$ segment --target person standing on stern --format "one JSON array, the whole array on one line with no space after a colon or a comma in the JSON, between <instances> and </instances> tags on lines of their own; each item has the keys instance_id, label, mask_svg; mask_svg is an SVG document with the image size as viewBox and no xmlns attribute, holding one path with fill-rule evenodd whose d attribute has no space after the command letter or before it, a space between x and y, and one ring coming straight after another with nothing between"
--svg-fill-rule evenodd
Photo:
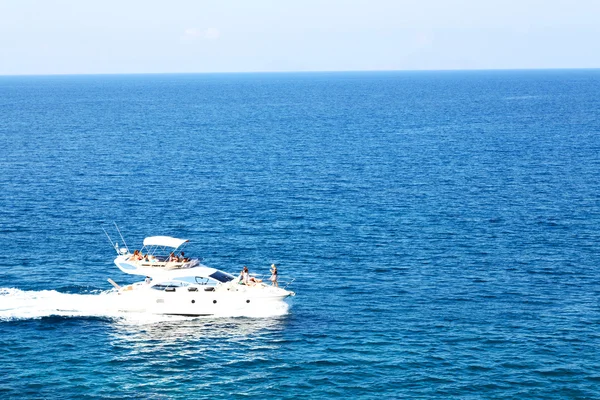
<instances>
[{"instance_id":1,"label":"person standing on stern","mask_svg":"<svg viewBox=\"0 0 600 400\"><path fill-rule=\"evenodd\" d=\"M278 287L277 276L277 268L275 264L272 264L271 267L270 271L271 273L270 281L272 282L272 286Z\"/></svg>"}]
</instances>

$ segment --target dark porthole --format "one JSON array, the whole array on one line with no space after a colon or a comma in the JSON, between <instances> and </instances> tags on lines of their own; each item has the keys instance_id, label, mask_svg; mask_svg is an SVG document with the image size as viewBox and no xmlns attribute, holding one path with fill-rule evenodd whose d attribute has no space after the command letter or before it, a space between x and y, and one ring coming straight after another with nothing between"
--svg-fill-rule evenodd
<instances>
[{"instance_id":1,"label":"dark porthole","mask_svg":"<svg viewBox=\"0 0 600 400\"><path fill-rule=\"evenodd\" d=\"M195 300L191 300L191 303L194 304L195 302Z\"/></svg>"},{"instance_id":2,"label":"dark porthole","mask_svg":"<svg viewBox=\"0 0 600 400\"><path fill-rule=\"evenodd\" d=\"M250 303L250 300L246 300L246 303Z\"/></svg>"},{"instance_id":3,"label":"dark porthole","mask_svg":"<svg viewBox=\"0 0 600 400\"><path fill-rule=\"evenodd\" d=\"M213 300L213 304L216 304L217 302L217 300Z\"/></svg>"}]
</instances>

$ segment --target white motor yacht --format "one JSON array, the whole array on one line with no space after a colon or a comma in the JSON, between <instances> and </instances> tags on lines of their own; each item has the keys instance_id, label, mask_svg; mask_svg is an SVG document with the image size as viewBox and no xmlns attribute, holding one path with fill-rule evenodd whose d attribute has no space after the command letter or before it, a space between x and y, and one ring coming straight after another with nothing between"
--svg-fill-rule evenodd
<instances>
[{"instance_id":1,"label":"white motor yacht","mask_svg":"<svg viewBox=\"0 0 600 400\"><path fill-rule=\"evenodd\" d=\"M181 249L189 240L163 236L155 236L144 239L142 251L131 253L127 247L121 249L115 245L118 255L114 261L118 268L126 274L144 276L145 280L121 287L109 278L109 281L115 288L119 298L117 303L120 311L135 312L146 312L154 314L189 316L233 315L253 315L260 314L261 310L287 306L284 299L296 294L291 291L261 282L250 277L241 278L219 270L205 266L196 258L187 258Z\"/></svg>"}]
</instances>

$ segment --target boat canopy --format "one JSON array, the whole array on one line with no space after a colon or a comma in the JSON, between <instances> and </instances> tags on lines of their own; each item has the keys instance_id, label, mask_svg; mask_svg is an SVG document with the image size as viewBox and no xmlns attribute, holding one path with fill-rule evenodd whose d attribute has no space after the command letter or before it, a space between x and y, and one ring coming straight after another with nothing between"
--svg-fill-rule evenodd
<instances>
[{"instance_id":1,"label":"boat canopy","mask_svg":"<svg viewBox=\"0 0 600 400\"><path fill-rule=\"evenodd\" d=\"M153 246L170 247L176 249L185 243L190 241L187 239L180 239L167 236L154 236L152 237L148 237L144 239L143 244L145 246Z\"/></svg>"}]
</instances>

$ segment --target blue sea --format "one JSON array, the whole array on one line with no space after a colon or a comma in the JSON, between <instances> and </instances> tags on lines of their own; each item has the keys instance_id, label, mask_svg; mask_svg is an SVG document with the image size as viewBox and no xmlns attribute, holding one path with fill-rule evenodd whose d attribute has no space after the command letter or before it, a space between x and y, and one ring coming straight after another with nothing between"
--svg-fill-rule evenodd
<instances>
[{"instance_id":1,"label":"blue sea","mask_svg":"<svg viewBox=\"0 0 600 400\"><path fill-rule=\"evenodd\" d=\"M543 70L535 71L411 72L54 76L0 77L0 398L117 398L136 399L241 398L314 399L331 398L600 399L600 70ZM114 251L102 228L121 243L113 223L117 223L129 247L139 248L145 236L166 235L191 239L186 254L203 257L204 264L236 274L244 264L253 272L267 274L271 263L278 263L280 279L297 293L286 315L260 318L195 318L102 315L98 303L111 278L121 284L133 282L113 265Z\"/></svg>"}]
</instances>

